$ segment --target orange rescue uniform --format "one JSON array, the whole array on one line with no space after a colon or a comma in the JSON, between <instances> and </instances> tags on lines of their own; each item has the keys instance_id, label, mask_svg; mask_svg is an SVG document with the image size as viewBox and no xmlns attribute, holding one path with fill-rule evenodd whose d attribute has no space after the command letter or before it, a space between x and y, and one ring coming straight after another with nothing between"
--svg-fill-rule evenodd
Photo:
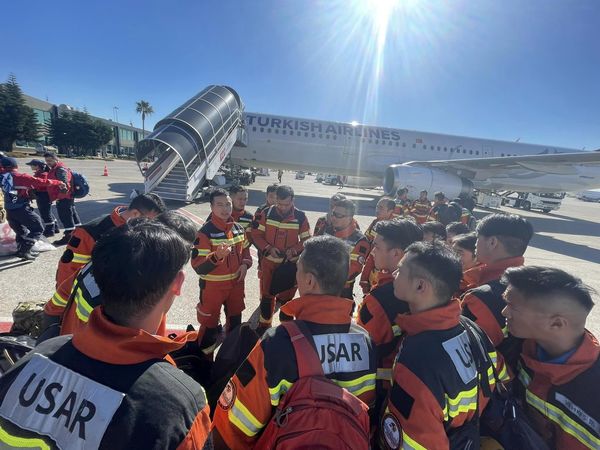
<instances>
[{"instance_id":1,"label":"orange rescue uniform","mask_svg":"<svg viewBox=\"0 0 600 450\"><path fill-rule=\"evenodd\" d=\"M415 219L418 224L422 224L426 222L431 208L431 204L428 200L424 201L417 199L412 204L410 211L410 215L412 215Z\"/></svg>"}]
</instances>

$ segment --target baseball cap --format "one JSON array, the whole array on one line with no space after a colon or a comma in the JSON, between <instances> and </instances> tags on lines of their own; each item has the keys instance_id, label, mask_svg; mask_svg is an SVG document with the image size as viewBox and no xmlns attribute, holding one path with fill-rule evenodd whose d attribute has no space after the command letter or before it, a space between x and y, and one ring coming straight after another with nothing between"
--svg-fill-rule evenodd
<instances>
[{"instance_id":1,"label":"baseball cap","mask_svg":"<svg viewBox=\"0 0 600 450\"><path fill-rule=\"evenodd\" d=\"M42 166L42 167L46 165L46 163L45 162L38 159L33 159L29 162L25 164L31 166L35 165L38 166Z\"/></svg>"},{"instance_id":2,"label":"baseball cap","mask_svg":"<svg viewBox=\"0 0 600 450\"><path fill-rule=\"evenodd\" d=\"M16 159L11 157L4 157L0 159L0 164L3 165L1 166L6 168L17 167L18 165L18 163Z\"/></svg>"}]
</instances>

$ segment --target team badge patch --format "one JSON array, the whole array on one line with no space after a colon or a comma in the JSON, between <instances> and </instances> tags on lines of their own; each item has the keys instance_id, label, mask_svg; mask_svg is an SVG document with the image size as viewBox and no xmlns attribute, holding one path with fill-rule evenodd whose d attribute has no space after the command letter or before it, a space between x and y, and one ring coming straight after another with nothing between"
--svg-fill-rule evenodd
<instances>
[{"instance_id":1,"label":"team badge patch","mask_svg":"<svg viewBox=\"0 0 600 450\"><path fill-rule=\"evenodd\" d=\"M223 391L219 398L218 403L221 408L225 410L229 410L232 406L235 401L236 397L236 386L230 381L229 381Z\"/></svg>"},{"instance_id":2,"label":"team badge patch","mask_svg":"<svg viewBox=\"0 0 600 450\"><path fill-rule=\"evenodd\" d=\"M361 255L360 255L357 260L360 265L364 265L365 263L365 257Z\"/></svg>"},{"instance_id":3,"label":"team badge patch","mask_svg":"<svg viewBox=\"0 0 600 450\"><path fill-rule=\"evenodd\" d=\"M394 449L399 449L402 443L401 436L401 430L397 419L393 415L388 413L384 417L382 421L382 425L385 441L389 448Z\"/></svg>"}]
</instances>

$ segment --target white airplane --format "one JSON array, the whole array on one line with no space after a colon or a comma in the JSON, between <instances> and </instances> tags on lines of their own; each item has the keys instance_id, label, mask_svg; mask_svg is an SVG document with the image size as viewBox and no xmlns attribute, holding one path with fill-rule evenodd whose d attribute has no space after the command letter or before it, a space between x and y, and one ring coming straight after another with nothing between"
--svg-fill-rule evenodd
<instances>
[{"instance_id":1,"label":"white airplane","mask_svg":"<svg viewBox=\"0 0 600 450\"><path fill-rule=\"evenodd\" d=\"M341 175L375 178L375 185L381 185L382 176L385 193L393 193L399 187L408 187L410 195L415 196L423 189L429 192L444 191L449 199L472 190L507 190L523 192L567 192L600 187L600 151L583 151L567 148L483 139L362 125L357 123L345 123L286 117L248 112L244 113L248 146L234 147L231 152L232 163L247 166L334 173Z\"/></svg>"}]
</instances>

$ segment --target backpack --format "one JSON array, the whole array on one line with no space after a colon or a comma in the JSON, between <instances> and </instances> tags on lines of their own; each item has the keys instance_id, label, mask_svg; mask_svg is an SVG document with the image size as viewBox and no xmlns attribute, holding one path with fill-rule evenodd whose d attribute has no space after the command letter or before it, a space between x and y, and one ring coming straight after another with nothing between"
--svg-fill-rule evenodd
<instances>
[{"instance_id":1,"label":"backpack","mask_svg":"<svg viewBox=\"0 0 600 450\"><path fill-rule=\"evenodd\" d=\"M72 172L72 192L74 198L82 198L88 195L90 191L90 187L86 177L82 174L77 172Z\"/></svg>"},{"instance_id":2,"label":"backpack","mask_svg":"<svg viewBox=\"0 0 600 450\"><path fill-rule=\"evenodd\" d=\"M437 211L437 215L438 221L444 225L448 225L450 223L460 221L462 213L462 208L454 202L449 204L443 204L439 205Z\"/></svg>"},{"instance_id":3,"label":"backpack","mask_svg":"<svg viewBox=\"0 0 600 450\"><path fill-rule=\"evenodd\" d=\"M29 199L25 197L19 197L18 192L14 185L14 179L11 173L6 173L1 175L0 176L0 188L4 195L4 199L5 203L4 208L7 210L13 210L21 208L27 205L29 201Z\"/></svg>"},{"instance_id":4,"label":"backpack","mask_svg":"<svg viewBox=\"0 0 600 450\"><path fill-rule=\"evenodd\" d=\"M368 407L359 399L325 377L317 352L309 340L311 336L302 332L297 321L282 322L290 337L296 357L299 378L285 394L254 448L262 450L273 449L285 450L298 449L369 449L369 424Z\"/></svg>"}]
</instances>

